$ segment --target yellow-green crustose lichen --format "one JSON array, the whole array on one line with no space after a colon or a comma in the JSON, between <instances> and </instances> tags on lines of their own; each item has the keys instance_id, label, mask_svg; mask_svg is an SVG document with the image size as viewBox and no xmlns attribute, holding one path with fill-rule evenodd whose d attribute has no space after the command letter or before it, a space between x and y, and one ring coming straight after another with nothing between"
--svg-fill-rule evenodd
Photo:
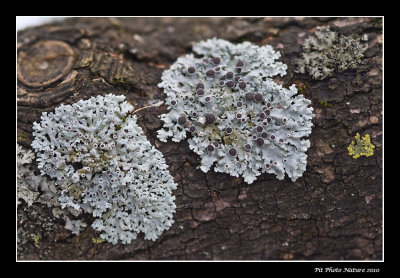
<instances>
[{"instance_id":1,"label":"yellow-green crustose lichen","mask_svg":"<svg viewBox=\"0 0 400 278\"><path fill-rule=\"evenodd\" d=\"M105 240L100 237L94 237L93 236L92 241L94 244L99 244L104 242Z\"/></svg>"},{"instance_id":2,"label":"yellow-green crustose lichen","mask_svg":"<svg viewBox=\"0 0 400 278\"><path fill-rule=\"evenodd\" d=\"M39 234L35 234L37 235L32 235L32 239L34 240L35 245L37 245L39 241L39 240L41 237L41 235Z\"/></svg>"},{"instance_id":3,"label":"yellow-green crustose lichen","mask_svg":"<svg viewBox=\"0 0 400 278\"><path fill-rule=\"evenodd\" d=\"M370 142L370 138L369 134L364 135L361 140L359 133L357 133L350 145L347 148L350 156L351 155L355 159L359 158L360 156L364 156L368 157L373 155L373 149L376 147Z\"/></svg>"},{"instance_id":4,"label":"yellow-green crustose lichen","mask_svg":"<svg viewBox=\"0 0 400 278\"><path fill-rule=\"evenodd\" d=\"M320 104L323 108L332 107L333 105L329 103L325 100L323 101L321 101Z\"/></svg>"}]
</instances>

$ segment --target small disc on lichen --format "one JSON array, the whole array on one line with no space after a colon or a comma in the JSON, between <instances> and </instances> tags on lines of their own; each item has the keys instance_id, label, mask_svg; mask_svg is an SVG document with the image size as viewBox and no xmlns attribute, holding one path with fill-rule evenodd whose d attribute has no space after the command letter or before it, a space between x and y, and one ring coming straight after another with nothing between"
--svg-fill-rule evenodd
<instances>
[{"instance_id":1,"label":"small disc on lichen","mask_svg":"<svg viewBox=\"0 0 400 278\"><path fill-rule=\"evenodd\" d=\"M74 50L67 44L61 41L49 40L47 41L41 41L32 46L26 51L21 51L18 55L18 61L17 76L19 81L25 85L32 87L40 87L49 85L65 76L69 72L73 65L75 58Z\"/></svg>"},{"instance_id":2,"label":"small disc on lichen","mask_svg":"<svg viewBox=\"0 0 400 278\"><path fill-rule=\"evenodd\" d=\"M214 114L210 113L206 114L205 113L206 122L207 124L211 124L215 122L215 118L216 119Z\"/></svg>"}]
</instances>

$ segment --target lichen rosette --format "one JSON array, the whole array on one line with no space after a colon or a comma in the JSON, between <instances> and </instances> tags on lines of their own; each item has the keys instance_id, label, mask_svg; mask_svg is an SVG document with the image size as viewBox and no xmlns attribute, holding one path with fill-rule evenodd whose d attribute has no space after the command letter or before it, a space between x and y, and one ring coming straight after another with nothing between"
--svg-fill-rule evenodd
<instances>
[{"instance_id":1,"label":"lichen rosette","mask_svg":"<svg viewBox=\"0 0 400 278\"><path fill-rule=\"evenodd\" d=\"M368 47L368 34L361 36L354 34L347 35L331 31L329 26L325 27L318 27L314 34L305 40L303 46L303 50L301 54L301 58L296 61L297 67L296 71L300 73L308 73L313 79L320 80L333 76L339 72L356 69L363 63L364 53Z\"/></svg>"},{"instance_id":2,"label":"lichen rosette","mask_svg":"<svg viewBox=\"0 0 400 278\"><path fill-rule=\"evenodd\" d=\"M191 54L181 57L162 74L162 81L158 86L164 89L169 112L160 116L165 125L158 132L158 138L165 143L170 136L174 142L179 142L187 137L190 148L201 157L201 170L207 173L214 164L214 171L226 173L235 177L243 176L245 181L250 184L262 173L273 173L279 179L283 179L286 173L294 182L305 171L307 160L306 152L310 145L309 140L305 138L311 133L313 110L310 106L311 102L298 93L294 84L287 89L273 81L271 77L285 75L287 66L281 62L276 61L281 55L268 45L259 47L248 42L235 45L227 41L214 38L206 41L201 41L192 47L198 58Z\"/></svg>"},{"instance_id":3,"label":"lichen rosette","mask_svg":"<svg viewBox=\"0 0 400 278\"><path fill-rule=\"evenodd\" d=\"M86 101L82 100L72 105L62 105L55 109L55 113L43 113L40 122L33 125L35 139L32 143L32 147L36 151L38 166L42 175L47 175L56 180L56 185L61 191L61 195L58 199L62 208L71 208L78 212L85 212L92 213L97 218L91 226L97 230L102 232L101 237L115 244L120 240L124 243L128 243L138 235L139 231L145 233L145 239L155 240L161 233L173 224L173 214L176 208L172 192L177 186L173 181L161 152L154 148L144 135L142 130L136 123L137 117L131 114L133 107L125 101L125 96L110 95L93 97Z\"/></svg>"}]
</instances>

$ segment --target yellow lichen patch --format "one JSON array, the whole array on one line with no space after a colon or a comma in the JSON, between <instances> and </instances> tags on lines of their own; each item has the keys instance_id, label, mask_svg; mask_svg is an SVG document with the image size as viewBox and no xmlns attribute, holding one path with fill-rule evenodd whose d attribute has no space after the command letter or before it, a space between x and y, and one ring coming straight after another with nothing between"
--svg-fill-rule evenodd
<instances>
[{"instance_id":1,"label":"yellow lichen patch","mask_svg":"<svg viewBox=\"0 0 400 278\"><path fill-rule=\"evenodd\" d=\"M41 235L39 234L35 235L32 235L32 239L34 240L35 245L37 245L39 240L41 237Z\"/></svg>"},{"instance_id":2,"label":"yellow lichen patch","mask_svg":"<svg viewBox=\"0 0 400 278\"><path fill-rule=\"evenodd\" d=\"M93 236L92 241L94 244L99 244L103 242L105 242L103 241L105 240L100 237L94 237Z\"/></svg>"},{"instance_id":3,"label":"yellow lichen patch","mask_svg":"<svg viewBox=\"0 0 400 278\"><path fill-rule=\"evenodd\" d=\"M323 101L321 101L320 104L322 107L327 108L328 107L332 107L333 105L329 103L325 100Z\"/></svg>"},{"instance_id":4,"label":"yellow lichen patch","mask_svg":"<svg viewBox=\"0 0 400 278\"><path fill-rule=\"evenodd\" d=\"M349 153L349 155L353 156L354 159L356 159L363 155L367 157L368 157L374 154L373 149L376 147L370 142L370 138L369 134L366 134L361 140L358 132L355 137L353 138L355 138L347 148Z\"/></svg>"},{"instance_id":5,"label":"yellow lichen patch","mask_svg":"<svg viewBox=\"0 0 400 278\"><path fill-rule=\"evenodd\" d=\"M294 83L299 93L305 95L310 95L310 92L306 84L302 82L298 81L295 81Z\"/></svg>"}]
</instances>

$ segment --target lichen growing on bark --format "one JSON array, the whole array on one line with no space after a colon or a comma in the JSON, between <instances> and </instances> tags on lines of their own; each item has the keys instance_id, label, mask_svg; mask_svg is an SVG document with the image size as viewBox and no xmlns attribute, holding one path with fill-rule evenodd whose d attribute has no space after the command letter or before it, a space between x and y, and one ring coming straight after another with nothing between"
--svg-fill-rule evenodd
<instances>
[{"instance_id":1,"label":"lichen growing on bark","mask_svg":"<svg viewBox=\"0 0 400 278\"><path fill-rule=\"evenodd\" d=\"M17 198L24 200L29 207L36 201L39 195L38 189L37 187L38 183L37 179L32 173L29 167L31 163L34 158L34 153L30 150L26 150L21 146L17 144Z\"/></svg>"},{"instance_id":2,"label":"lichen growing on bark","mask_svg":"<svg viewBox=\"0 0 400 278\"><path fill-rule=\"evenodd\" d=\"M56 108L54 113L43 112L40 123L34 123L34 139L32 144L37 156L38 167L42 174L54 179L57 190L57 199L62 209L68 208L75 216L84 212L93 214L96 218L91 227L103 233L99 236L115 245L120 239L124 243L129 243L142 231L147 239L154 240L173 224L173 214L176 208L172 191L177 187L168 171L164 158L161 153L151 145L136 122L136 116L131 114L133 107L125 101L125 96L110 95L93 97L86 101L82 100L72 105L62 105ZM86 224L80 221L67 219L67 228L77 235Z\"/></svg>"},{"instance_id":3,"label":"lichen growing on bark","mask_svg":"<svg viewBox=\"0 0 400 278\"><path fill-rule=\"evenodd\" d=\"M286 173L293 182L302 175L306 168L307 160L306 152L311 143L306 138L311 132L313 114L310 100L298 93L294 84L287 89L273 81L272 77L285 75L287 66L281 62L276 61L281 55L268 45L260 47L247 42L236 45L224 40L214 38L194 44L193 49L202 58L196 58L192 53L181 57L162 75L162 81L159 85L165 91L169 113L161 115L165 128L158 131L158 138L162 141L166 141L168 137L172 137L172 141L179 142L189 134L189 147L201 157L201 171L208 172L214 163L214 171L227 173L232 176L243 176L245 182L250 184L262 173L275 174L278 179L283 179Z\"/></svg>"},{"instance_id":4,"label":"lichen growing on bark","mask_svg":"<svg viewBox=\"0 0 400 278\"><path fill-rule=\"evenodd\" d=\"M368 45L366 42L369 38L366 34L361 37L355 34L350 35L346 35L331 31L329 26L325 28L319 27L313 36L308 37L304 42L302 56L297 62L297 72L303 73L307 73L312 76L313 79L321 80L334 75L337 72L342 72L349 69L356 69L364 57L363 52L367 49Z\"/></svg>"},{"instance_id":5,"label":"lichen growing on bark","mask_svg":"<svg viewBox=\"0 0 400 278\"><path fill-rule=\"evenodd\" d=\"M368 157L373 155L374 153L373 149L376 147L371 143L369 134L364 135L361 140L360 138L360 134L358 132L356 135L349 146L347 147L349 155L350 155L355 159L359 158L360 156L364 156Z\"/></svg>"}]
</instances>

